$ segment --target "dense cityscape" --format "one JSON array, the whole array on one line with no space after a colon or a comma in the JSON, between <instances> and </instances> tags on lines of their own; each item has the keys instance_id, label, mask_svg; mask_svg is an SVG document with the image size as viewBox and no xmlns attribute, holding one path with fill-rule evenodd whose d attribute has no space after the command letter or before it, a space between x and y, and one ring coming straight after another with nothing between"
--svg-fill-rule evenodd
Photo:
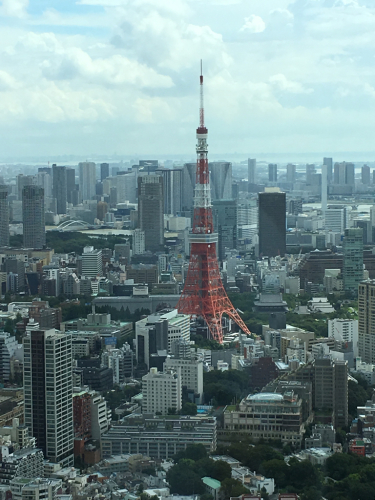
<instances>
[{"instance_id":1,"label":"dense cityscape","mask_svg":"<svg viewBox=\"0 0 375 500\"><path fill-rule=\"evenodd\" d=\"M144 160L117 163L85 161L73 166L2 165L0 186L1 324L0 390L1 436L0 493L6 498L62 500L85 498L151 499L258 499L373 498L374 431L375 339L375 229L375 170L366 165L324 158L322 164L269 164L250 158L239 163L208 161L202 94L201 121L197 130L197 161L179 165L170 161Z\"/></svg>"},{"instance_id":2,"label":"dense cityscape","mask_svg":"<svg viewBox=\"0 0 375 500\"><path fill-rule=\"evenodd\" d=\"M372 152L375 83L369 51L374 42L375 8L365 0L253 0L252 11L244 0L174 0L63 0L48 0L0 0L0 21L5 41L0 50L0 134L2 138L0 161L0 500L375 500L375 160Z\"/></svg>"}]
</instances>

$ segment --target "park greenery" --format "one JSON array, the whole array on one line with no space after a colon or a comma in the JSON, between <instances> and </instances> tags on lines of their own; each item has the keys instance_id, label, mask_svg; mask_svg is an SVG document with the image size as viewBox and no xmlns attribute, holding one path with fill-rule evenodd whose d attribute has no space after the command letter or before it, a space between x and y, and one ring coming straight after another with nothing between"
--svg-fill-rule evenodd
<instances>
[{"instance_id":1,"label":"park greenery","mask_svg":"<svg viewBox=\"0 0 375 500\"><path fill-rule=\"evenodd\" d=\"M205 494L205 487L202 478L207 476L220 481L223 495L225 499L239 495L249 491L239 482L231 478L231 466L222 460L215 461L209 458L205 448L202 444L188 446L185 451L178 453L174 458L175 464L167 473L167 480L170 486L171 492L182 495Z\"/></svg>"},{"instance_id":2,"label":"park greenery","mask_svg":"<svg viewBox=\"0 0 375 500\"><path fill-rule=\"evenodd\" d=\"M375 458L360 457L352 454L336 453L329 457L323 466L317 466L306 460L301 461L294 457L289 457L286 461L282 453L273 447L263 444L254 445L243 442L239 442L219 447L215 454L227 454L238 460L245 466L275 480L276 491L280 493L297 493L301 500L319 500L323 497L329 500L373 500L375 496ZM203 445L189 445L186 450L177 454L174 458L176 464L167 472L167 480L171 488L171 493L183 495L204 494L205 490L202 478L206 476L211 477L221 482L221 493L225 499L238 496L249 491L239 482L231 478L231 468L225 461L214 461L210 459ZM268 498L265 493L262 498Z\"/></svg>"},{"instance_id":3,"label":"park greenery","mask_svg":"<svg viewBox=\"0 0 375 500\"><path fill-rule=\"evenodd\" d=\"M55 253L67 254L72 253L82 254L84 246L93 246L97 249L109 248L114 251L114 244L124 244L127 240L131 240L131 236L114 235L98 236L89 235L84 233L78 232L48 231L46 234L46 247L54 249ZM22 248L23 244L23 236L21 235L10 236L10 246L17 248Z\"/></svg>"}]
</instances>

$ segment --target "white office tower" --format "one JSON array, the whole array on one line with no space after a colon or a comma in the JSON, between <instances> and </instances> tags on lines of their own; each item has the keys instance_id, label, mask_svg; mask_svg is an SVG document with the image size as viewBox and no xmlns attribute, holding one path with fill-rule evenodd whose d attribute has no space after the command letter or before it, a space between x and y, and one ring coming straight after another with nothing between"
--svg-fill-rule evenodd
<instances>
[{"instance_id":1,"label":"white office tower","mask_svg":"<svg viewBox=\"0 0 375 500\"><path fill-rule=\"evenodd\" d=\"M81 194L82 200L91 200L95 196L96 192L96 166L94 162L80 162L79 165L79 187Z\"/></svg>"},{"instance_id":2,"label":"white office tower","mask_svg":"<svg viewBox=\"0 0 375 500\"><path fill-rule=\"evenodd\" d=\"M81 272L82 276L95 278L95 277L103 275L102 270L102 251L94 249L94 247L90 246L86 246L81 257L82 266L82 270Z\"/></svg>"},{"instance_id":3,"label":"white office tower","mask_svg":"<svg viewBox=\"0 0 375 500\"><path fill-rule=\"evenodd\" d=\"M169 370L162 372L158 372L157 368L151 368L149 373L142 378L142 393L143 397L142 404L142 412L145 413L167 415L172 409L177 413L181 410L182 404L182 394L181 375L179 371Z\"/></svg>"},{"instance_id":4,"label":"white office tower","mask_svg":"<svg viewBox=\"0 0 375 500\"><path fill-rule=\"evenodd\" d=\"M358 357L358 320L344 319L336 318L328 320L328 337L332 337L336 339L335 340L343 342L353 342L353 349L354 357Z\"/></svg>"},{"instance_id":5,"label":"white office tower","mask_svg":"<svg viewBox=\"0 0 375 500\"><path fill-rule=\"evenodd\" d=\"M322 167L322 172L321 193L321 207L323 214L326 212L327 208L328 187L328 178L327 165L323 164Z\"/></svg>"},{"instance_id":6,"label":"white office tower","mask_svg":"<svg viewBox=\"0 0 375 500\"><path fill-rule=\"evenodd\" d=\"M325 213L325 229L332 231L336 233L343 233L346 227L346 216L347 216L345 207L338 208L329 206Z\"/></svg>"},{"instance_id":7,"label":"white office tower","mask_svg":"<svg viewBox=\"0 0 375 500\"><path fill-rule=\"evenodd\" d=\"M248 184L256 184L256 159L253 159L249 158L248 161Z\"/></svg>"},{"instance_id":8,"label":"white office tower","mask_svg":"<svg viewBox=\"0 0 375 500\"><path fill-rule=\"evenodd\" d=\"M135 229L133 233L133 240L132 245L133 255L137 255L142 254L145 252L145 233L143 230L139 229Z\"/></svg>"},{"instance_id":9,"label":"white office tower","mask_svg":"<svg viewBox=\"0 0 375 500\"><path fill-rule=\"evenodd\" d=\"M72 383L72 342L70 334L57 333L54 329L44 331L30 331L24 339L24 412L25 424L29 429L30 434L36 438L37 447L43 450L45 458L55 463L60 463L64 466L73 466L73 443L74 439L73 424Z\"/></svg>"},{"instance_id":10,"label":"white office tower","mask_svg":"<svg viewBox=\"0 0 375 500\"><path fill-rule=\"evenodd\" d=\"M164 371L173 370L180 371L182 387L186 387L192 398L194 403L200 404L202 403L203 389L203 361L201 357L189 359L182 359L170 357L167 357L164 366Z\"/></svg>"}]
</instances>

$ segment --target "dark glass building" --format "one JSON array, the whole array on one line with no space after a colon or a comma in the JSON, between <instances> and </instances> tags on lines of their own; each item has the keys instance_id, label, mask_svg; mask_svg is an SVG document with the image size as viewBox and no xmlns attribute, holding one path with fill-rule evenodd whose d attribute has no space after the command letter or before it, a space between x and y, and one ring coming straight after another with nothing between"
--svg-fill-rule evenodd
<instances>
[{"instance_id":1,"label":"dark glass building","mask_svg":"<svg viewBox=\"0 0 375 500\"><path fill-rule=\"evenodd\" d=\"M45 223L44 191L44 189L38 186L32 185L28 185L23 188L22 195L23 227L23 244L24 248L42 249L46 244Z\"/></svg>"},{"instance_id":2,"label":"dark glass building","mask_svg":"<svg viewBox=\"0 0 375 500\"><path fill-rule=\"evenodd\" d=\"M58 166L54 164L52 167L53 183L53 196L56 200L56 204L57 214L66 214L67 202L67 175L65 166Z\"/></svg>"},{"instance_id":3,"label":"dark glass building","mask_svg":"<svg viewBox=\"0 0 375 500\"><path fill-rule=\"evenodd\" d=\"M279 255L284 257L286 250L286 194L281 192L271 191L267 191L259 194L259 255L262 256L274 257Z\"/></svg>"}]
</instances>

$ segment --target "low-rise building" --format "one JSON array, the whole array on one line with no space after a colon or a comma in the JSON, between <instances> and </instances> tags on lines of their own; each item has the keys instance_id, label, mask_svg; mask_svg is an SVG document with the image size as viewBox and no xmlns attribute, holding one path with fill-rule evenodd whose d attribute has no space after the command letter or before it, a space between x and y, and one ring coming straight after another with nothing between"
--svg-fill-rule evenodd
<instances>
[{"instance_id":1,"label":"low-rise building","mask_svg":"<svg viewBox=\"0 0 375 500\"><path fill-rule=\"evenodd\" d=\"M152 458L165 459L170 458L177 453L184 450L191 444L203 444L208 452L216 450L216 418L212 417L186 416L171 416L161 417L142 415L129 415L120 423L114 423L108 431L102 435L101 440L102 453L104 458L114 455L123 454L142 454Z\"/></svg>"},{"instance_id":2,"label":"low-rise building","mask_svg":"<svg viewBox=\"0 0 375 500\"><path fill-rule=\"evenodd\" d=\"M262 393L251 395L243 399L239 405L239 410L234 407L227 407L224 413L224 435L234 433L238 436L240 434L250 435L253 440L266 439L276 439L280 440L284 443L292 443L295 447L300 447L304 430L302 399L292 391L288 391L283 394L271 393Z\"/></svg>"}]
</instances>

